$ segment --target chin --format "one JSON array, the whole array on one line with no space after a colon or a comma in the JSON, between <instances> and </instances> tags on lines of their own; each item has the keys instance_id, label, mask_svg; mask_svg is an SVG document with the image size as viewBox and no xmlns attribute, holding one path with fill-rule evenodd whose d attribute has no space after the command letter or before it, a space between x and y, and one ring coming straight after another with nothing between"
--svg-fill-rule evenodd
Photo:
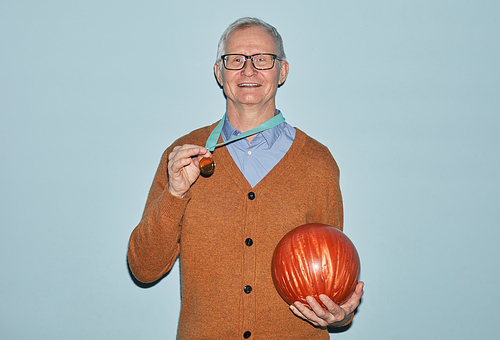
<instances>
[{"instance_id":1,"label":"chin","mask_svg":"<svg viewBox=\"0 0 500 340\"><path fill-rule=\"evenodd\" d=\"M250 98L246 97L248 98L244 98L241 100L240 101L241 104L257 104L263 101L262 100L261 98L253 98L255 97Z\"/></svg>"}]
</instances>

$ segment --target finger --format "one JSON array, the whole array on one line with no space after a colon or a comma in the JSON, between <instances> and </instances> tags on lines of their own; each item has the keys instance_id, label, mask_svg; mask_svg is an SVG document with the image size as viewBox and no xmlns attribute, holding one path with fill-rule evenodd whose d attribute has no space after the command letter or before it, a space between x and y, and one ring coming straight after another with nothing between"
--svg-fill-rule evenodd
<instances>
[{"instance_id":1,"label":"finger","mask_svg":"<svg viewBox=\"0 0 500 340\"><path fill-rule=\"evenodd\" d=\"M169 159L170 159L176 156L181 156L185 157L187 153L191 156L196 155L199 153L205 153L208 151L206 148L196 145L189 144L185 144L181 146L175 146L172 151L169 155Z\"/></svg>"},{"instance_id":2,"label":"finger","mask_svg":"<svg viewBox=\"0 0 500 340\"><path fill-rule=\"evenodd\" d=\"M211 153L205 148L194 145L186 144L186 145L174 147L173 151L169 155L169 162L168 166L170 170L174 173L178 173L182 169L192 163L193 158L197 160L198 162L194 163L196 167L200 159L208 153L209 154ZM201 155L202 157L198 157Z\"/></svg>"},{"instance_id":3,"label":"finger","mask_svg":"<svg viewBox=\"0 0 500 340\"><path fill-rule=\"evenodd\" d=\"M320 301L325 305L328 311L333 318L333 322L343 320L345 316L345 311L341 309L339 305L337 304L326 295L324 294L320 294L319 297Z\"/></svg>"},{"instance_id":4,"label":"finger","mask_svg":"<svg viewBox=\"0 0 500 340\"><path fill-rule=\"evenodd\" d=\"M168 166L170 175L178 175L181 171L181 170L187 166L188 166L193 162L191 157L187 157L189 158L181 158L175 159L175 158L170 161Z\"/></svg>"},{"instance_id":5,"label":"finger","mask_svg":"<svg viewBox=\"0 0 500 340\"><path fill-rule=\"evenodd\" d=\"M330 310L326 309L312 296L307 296L306 300L317 318L312 318L322 326L326 326L339 320L342 320L343 318L342 310L336 312L336 316L331 313ZM329 304L332 309L336 307L338 308L334 302L327 296L323 294L324 295L323 299Z\"/></svg>"},{"instance_id":6,"label":"finger","mask_svg":"<svg viewBox=\"0 0 500 340\"><path fill-rule=\"evenodd\" d=\"M207 151L207 150L209 150L204 147L199 145L191 144L184 144L178 149L198 149L196 148L201 149L203 149Z\"/></svg>"},{"instance_id":7,"label":"finger","mask_svg":"<svg viewBox=\"0 0 500 340\"><path fill-rule=\"evenodd\" d=\"M184 145L180 148L176 150L175 154L172 156L175 158L189 158L204 155L208 152L209 152L206 148L194 145L191 145L188 144Z\"/></svg>"},{"instance_id":8,"label":"finger","mask_svg":"<svg viewBox=\"0 0 500 340\"><path fill-rule=\"evenodd\" d=\"M197 162L198 163L200 163L198 162L202 160L200 159L212 157L212 153L207 149L205 149L206 151L205 153L201 153L201 152L198 154L196 158Z\"/></svg>"},{"instance_id":9,"label":"finger","mask_svg":"<svg viewBox=\"0 0 500 340\"><path fill-rule=\"evenodd\" d=\"M327 326L330 322L331 317L330 313L321 306L313 296L307 296L306 299L308 306L302 304L302 308L300 310L308 320L312 323L316 325L323 326Z\"/></svg>"},{"instance_id":10,"label":"finger","mask_svg":"<svg viewBox=\"0 0 500 340\"><path fill-rule=\"evenodd\" d=\"M301 312L297 307L292 304L291 306L290 304L290 310L296 315L304 319L307 319Z\"/></svg>"},{"instance_id":11,"label":"finger","mask_svg":"<svg viewBox=\"0 0 500 340\"><path fill-rule=\"evenodd\" d=\"M329 311L324 308L321 305L315 298L311 296L307 296L306 299L306 300L314 313L320 318L322 319L326 319L328 316Z\"/></svg>"},{"instance_id":12,"label":"finger","mask_svg":"<svg viewBox=\"0 0 500 340\"><path fill-rule=\"evenodd\" d=\"M290 305L290 308L293 313L299 317L307 321L316 326L320 326L319 323L314 320L310 319L315 317L315 314L307 307L299 302L295 302L294 304ZM305 314L309 314L309 318L307 315Z\"/></svg>"},{"instance_id":13,"label":"finger","mask_svg":"<svg viewBox=\"0 0 500 340\"><path fill-rule=\"evenodd\" d=\"M360 281L357 285L354 292L353 293L347 301L341 306L340 307L345 310L349 313L353 312L358 306L360 302L361 297L363 296L364 282Z\"/></svg>"}]
</instances>

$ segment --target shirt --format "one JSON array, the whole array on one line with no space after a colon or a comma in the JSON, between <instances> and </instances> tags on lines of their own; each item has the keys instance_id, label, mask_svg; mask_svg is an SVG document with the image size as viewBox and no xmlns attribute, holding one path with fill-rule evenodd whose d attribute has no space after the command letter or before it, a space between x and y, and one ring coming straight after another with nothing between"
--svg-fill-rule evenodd
<instances>
[{"instance_id":1,"label":"shirt","mask_svg":"<svg viewBox=\"0 0 500 340\"><path fill-rule=\"evenodd\" d=\"M227 149L237 166L251 186L255 187L267 174L280 161L290 148L295 138L296 130L292 126L284 122L272 128L261 132L256 135L251 143L245 138L226 144ZM226 115L225 121L221 133L222 138L225 142L237 136L241 133L232 126ZM278 115L281 112L277 110Z\"/></svg>"}]
</instances>

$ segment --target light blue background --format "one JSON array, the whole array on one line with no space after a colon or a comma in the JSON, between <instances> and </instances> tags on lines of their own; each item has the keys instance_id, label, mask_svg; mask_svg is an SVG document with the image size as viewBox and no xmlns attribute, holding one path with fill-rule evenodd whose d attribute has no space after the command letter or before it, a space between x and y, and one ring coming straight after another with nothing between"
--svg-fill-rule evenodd
<instances>
[{"instance_id":1,"label":"light blue background","mask_svg":"<svg viewBox=\"0 0 500 340\"><path fill-rule=\"evenodd\" d=\"M357 246L362 262L362 279L366 282L365 296L349 331L331 336L336 339L492 339L498 336L499 275L500 126L499 1L262 1L48 1L0 1L0 224L0 339L175 339L179 307L179 281L177 264L167 278L148 290L137 287L129 276L126 264L127 239L139 220L162 151L180 135L220 119L226 105L212 73L218 40L225 27L240 16L258 16L276 26L283 36L290 67L289 79L278 92L277 103L289 122L328 146L341 168L341 184L345 206L345 231Z\"/></svg>"}]
</instances>

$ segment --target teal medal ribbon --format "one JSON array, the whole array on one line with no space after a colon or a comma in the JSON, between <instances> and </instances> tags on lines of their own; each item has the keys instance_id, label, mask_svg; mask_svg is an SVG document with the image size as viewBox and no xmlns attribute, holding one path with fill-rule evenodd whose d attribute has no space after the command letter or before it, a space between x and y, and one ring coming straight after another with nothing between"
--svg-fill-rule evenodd
<instances>
[{"instance_id":1,"label":"teal medal ribbon","mask_svg":"<svg viewBox=\"0 0 500 340\"><path fill-rule=\"evenodd\" d=\"M260 125L252 129L238 135L232 138L225 142L217 143L221 133L226 117L226 112L212 132L207 140L205 147L212 153L216 147L224 145L240 139L242 139L269 129L274 127L284 122L285 118L283 116L280 111L280 113L271 118Z\"/></svg>"},{"instance_id":2,"label":"teal medal ribbon","mask_svg":"<svg viewBox=\"0 0 500 340\"><path fill-rule=\"evenodd\" d=\"M212 152L214 151L216 147L220 146L236 141L272 128L280 124L286 120L280 112L278 114L266 121L260 125L252 129L238 135L232 138L225 142L217 143L221 134L222 129L226 118L226 112L222 118L214 129L211 133L206 143L205 148ZM205 177L208 177L212 175L215 169L215 164L213 160L209 157L205 157L200 160L199 167L201 175Z\"/></svg>"}]
</instances>

